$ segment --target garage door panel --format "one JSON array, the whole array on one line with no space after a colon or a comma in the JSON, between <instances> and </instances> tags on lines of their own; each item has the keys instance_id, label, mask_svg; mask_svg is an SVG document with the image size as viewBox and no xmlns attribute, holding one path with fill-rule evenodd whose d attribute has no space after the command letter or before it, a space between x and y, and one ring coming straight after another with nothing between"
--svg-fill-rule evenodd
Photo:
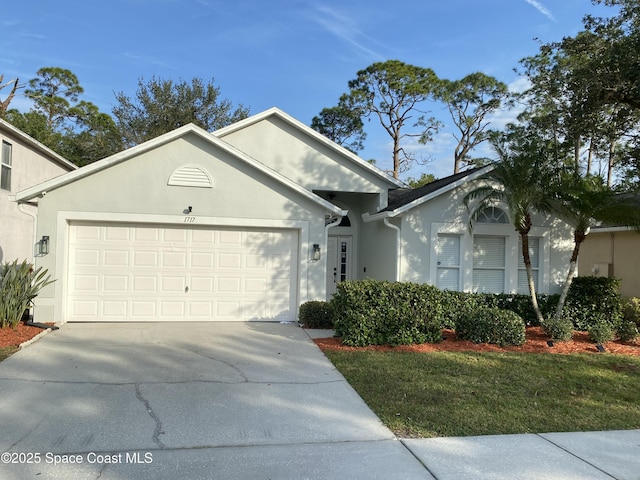
<instances>
[{"instance_id":1,"label":"garage door panel","mask_svg":"<svg viewBox=\"0 0 640 480\"><path fill-rule=\"evenodd\" d=\"M91 275L75 275L72 279L72 285L74 289L80 292L85 292L96 293L99 291L100 283L100 276L95 274Z\"/></svg>"},{"instance_id":2,"label":"garage door panel","mask_svg":"<svg viewBox=\"0 0 640 480\"><path fill-rule=\"evenodd\" d=\"M128 309L128 303L125 301L105 301L102 303L103 307L103 314L107 320L112 317L120 318L128 314L127 307Z\"/></svg>"},{"instance_id":3,"label":"garage door panel","mask_svg":"<svg viewBox=\"0 0 640 480\"><path fill-rule=\"evenodd\" d=\"M187 267L187 256L186 252L166 252L166 251L162 253L162 266L172 268L183 268L183 269Z\"/></svg>"},{"instance_id":4,"label":"garage door panel","mask_svg":"<svg viewBox=\"0 0 640 480\"><path fill-rule=\"evenodd\" d=\"M159 267L159 252L147 251L133 251L133 267Z\"/></svg>"},{"instance_id":5,"label":"garage door panel","mask_svg":"<svg viewBox=\"0 0 640 480\"><path fill-rule=\"evenodd\" d=\"M73 254L70 259L71 265L88 266L100 266L100 261L101 255L99 250L95 249L77 249Z\"/></svg>"},{"instance_id":6,"label":"garage door panel","mask_svg":"<svg viewBox=\"0 0 640 480\"><path fill-rule=\"evenodd\" d=\"M150 319L155 318L157 314L156 303L155 301L132 301L132 309L131 313L135 321L142 320L146 317Z\"/></svg>"},{"instance_id":7,"label":"garage door panel","mask_svg":"<svg viewBox=\"0 0 640 480\"><path fill-rule=\"evenodd\" d=\"M235 269L242 267L242 254L236 253L220 253L218 256L218 262L217 266L222 269L226 268L230 268Z\"/></svg>"},{"instance_id":8,"label":"garage door panel","mask_svg":"<svg viewBox=\"0 0 640 480\"><path fill-rule=\"evenodd\" d=\"M164 293L183 293L185 289L186 285L186 278L181 277L162 276L162 284L161 291Z\"/></svg>"},{"instance_id":9,"label":"garage door panel","mask_svg":"<svg viewBox=\"0 0 640 480\"><path fill-rule=\"evenodd\" d=\"M103 266L121 266L125 267L129 265L129 250L120 249L118 250L104 250L103 261Z\"/></svg>"},{"instance_id":10,"label":"garage door panel","mask_svg":"<svg viewBox=\"0 0 640 480\"><path fill-rule=\"evenodd\" d=\"M117 240L129 242L130 238L131 228L127 227L109 226L105 228L105 240Z\"/></svg>"},{"instance_id":11,"label":"garage door panel","mask_svg":"<svg viewBox=\"0 0 640 480\"><path fill-rule=\"evenodd\" d=\"M134 293L143 292L156 292L157 290L158 279L154 276L137 276L133 275L133 283L132 290Z\"/></svg>"},{"instance_id":12,"label":"garage door panel","mask_svg":"<svg viewBox=\"0 0 640 480\"><path fill-rule=\"evenodd\" d=\"M114 225L72 224L70 228L67 317L69 321L106 321L251 320L293 320L296 302L297 282L298 237L296 231L222 228L166 227L135 225Z\"/></svg>"},{"instance_id":13,"label":"garage door panel","mask_svg":"<svg viewBox=\"0 0 640 480\"><path fill-rule=\"evenodd\" d=\"M104 279L103 289L107 292L113 292L124 293L128 292L129 288L129 277L120 275L106 275L102 278Z\"/></svg>"},{"instance_id":14,"label":"garage door panel","mask_svg":"<svg viewBox=\"0 0 640 480\"><path fill-rule=\"evenodd\" d=\"M214 290L214 279L210 277L191 277L190 286L190 291L197 293L207 293L211 294Z\"/></svg>"},{"instance_id":15,"label":"garage door panel","mask_svg":"<svg viewBox=\"0 0 640 480\"><path fill-rule=\"evenodd\" d=\"M185 244L187 243L187 232L189 231L182 229L168 228L163 230L163 238L165 242L172 242L180 244L180 243Z\"/></svg>"},{"instance_id":16,"label":"garage door panel","mask_svg":"<svg viewBox=\"0 0 640 480\"><path fill-rule=\"evenodd\" d=\"M189 266L191 268L213 268L215 263L215 256L213 253L203 252L192 252L190 259Z\"/></svg>"}]
</instances>

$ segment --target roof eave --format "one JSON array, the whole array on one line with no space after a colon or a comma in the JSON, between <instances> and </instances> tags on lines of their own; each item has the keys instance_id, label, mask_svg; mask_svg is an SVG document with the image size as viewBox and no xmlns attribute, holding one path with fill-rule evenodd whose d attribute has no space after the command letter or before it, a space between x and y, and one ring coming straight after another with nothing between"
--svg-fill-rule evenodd
<instances>
[{"instance_id":1,"label":"roof eave","mask_svg":"<svg viewBox=\"0 0 640 480\"><path fill-rule=\"evenodd\" d=\"M328 211L341 216L347 215L342 209L292 181L224 141L212 135L205 130L193 124L189 124L112 156L50 180L15 194L13 200L19 203L24 203L43 194L43 192L56 189L122 162L128 159L174 140L188 133L193 133L246 163L270 177L285 185L294 191L319 205Z\"/></svg>"},{"instance_id":2,"label":"roof eave","mask_svg":"<svg viewBox=\"0 0 640 480\"><path fill-rule=\"evenodd\" d=\"M0 118L0 127L4 128L22 140L27 144L49 157L51 161L60 165L70 170L77 170L79 167L63 157L48 147L11 124Z\"/></svg>"},{"instance_id":3,"label":"roof eave","mask_svg":"<svg viewBox=\"0 0 640 480\"><path fill-rule=\"evenodd\" d=\"M461 186L470 181L472 181L491 171L495 167L492 165L487 165L487 166L467 176L461 178L451 183L444 186L439 189L412 201L393 210L389 211L384 211L368 216L367 219L362 218L366 222L370 222L398 216L403 214L443 194Z\"/></svg>"}]
</instances>

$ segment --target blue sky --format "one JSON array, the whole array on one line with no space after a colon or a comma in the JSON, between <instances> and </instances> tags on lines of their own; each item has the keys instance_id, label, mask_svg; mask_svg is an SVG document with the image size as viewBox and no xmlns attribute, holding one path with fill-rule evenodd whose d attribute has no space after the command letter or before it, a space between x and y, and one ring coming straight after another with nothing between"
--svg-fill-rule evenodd
<instances>
[{"instance_id":1,"label":"blue sky","mask_svg":"<svg viewBox=\"0 0 640 480\"><path fill-rule=\"evenodd\" d=\"M140 78L185 79L200 77L206 82L213 78L223 97L246 106L255 114L275 105L306 124L325 107L333 106L359 70L379 61L394 59L433 69L439 77L453 80L479 70L519 89L523 82L514 71L521 58L538 53L536 38L545 43L578 33L584 13L612 14L610 8L592 6L590 0L256 0L112 0L105 2L82 0L32 0L5 5L0 23L0 71L7 79L19 77L25 84L43 66L67 68L77 75L86 93L82 96L110 114L118 91L134 96ZM418 156L434 160L404 175L418 176L424 171L443 177L453 172L453 128L446 126L430 146L416 146ZM390 167L390 142L373 119L366 127L369 135L361 157L377 159L379 168ZM514 115L505 111L493 120L496 127ZM11 106L28 110L25 98L17 98ZM442 106L433 105L433 114L447 120Z\"/></svg>"}]
</instances>

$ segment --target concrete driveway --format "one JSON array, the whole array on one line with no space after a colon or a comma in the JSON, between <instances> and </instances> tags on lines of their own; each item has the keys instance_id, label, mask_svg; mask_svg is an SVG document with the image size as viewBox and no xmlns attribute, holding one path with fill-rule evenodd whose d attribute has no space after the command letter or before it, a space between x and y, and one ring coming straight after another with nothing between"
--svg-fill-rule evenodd
<instances>
[{"instance_id":1,"label":"concrete driveway","mask_svg":"<svg viewBox=\"0 0 640 480\"><path fill-rule=\"evenodd\" d=\"M200 478L300 479L305 478L432 478L417 459L383 425L300 328L291 324L249 323L171 324L68 324L0 363L0 452L4 452L0 468L0 479L48 478L119 479Z\"/></svg>"}]
</instances>

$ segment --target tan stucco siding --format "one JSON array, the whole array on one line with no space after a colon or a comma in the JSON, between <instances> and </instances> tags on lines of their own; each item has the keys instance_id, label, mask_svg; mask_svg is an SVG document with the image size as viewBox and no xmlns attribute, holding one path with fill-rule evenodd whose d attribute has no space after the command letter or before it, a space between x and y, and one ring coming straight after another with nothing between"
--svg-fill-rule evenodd
<instances>
[{"instance_id":1,"label":"tan stucco siding","mask_svg":"<svg viewBox=\"0 0 640 480\"><path fill-rule=\"evenodd\" d=\"M595 275L600 276L612 276L621 279L621 295L640 297L640 257L638 253L640 249L640 235L634 231L618 231L616 232L593 232L588 235L581 248L579 256L579 274L583 276Z\"/></svg>"}]
</instances>

